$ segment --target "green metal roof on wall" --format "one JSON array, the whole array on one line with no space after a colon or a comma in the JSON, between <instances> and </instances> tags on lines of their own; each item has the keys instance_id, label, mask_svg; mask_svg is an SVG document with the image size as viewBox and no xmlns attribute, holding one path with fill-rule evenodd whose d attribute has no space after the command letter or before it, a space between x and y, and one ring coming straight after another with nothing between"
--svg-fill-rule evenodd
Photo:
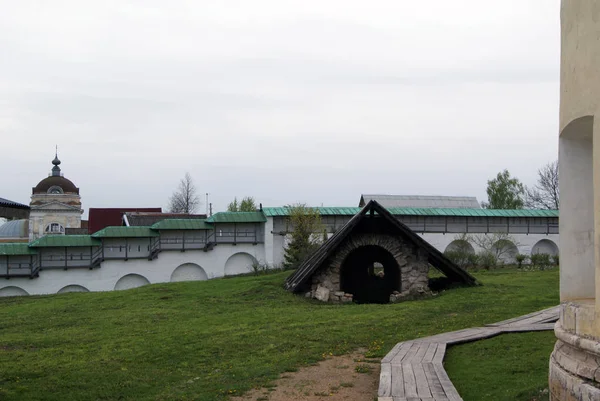
<instances>
[{"instance_id":1,"label":"green metal roof on wall","mask_svg":"<svg viewBox=\"0 0 600 401\"><path fill-rule=\"evenodd\" d=\"M155 230L210 230L214 228L203 219L168 219L157 222L150 227Z\"/></svg>"},{"instance_id":2,"label":"green metal roof on wall","mask_svg":"<svg viewBox=\"0 0 600 401\"><path fill-rule=\"evenodd\" d=\"M512 218L527 217L558 217L558 210L516 209L515 210L503 209L477 209L455 208L389 208L388 210L395 215L412 215L435 216L477 217L508 217Z\"/></svg>"},{"instance_id":3,"label":"green metal roof on wall","mask_svg":"<svg viewBox=\"0 0 600 401\"><path fill-rule=\"evenodd\" d=\"M30 247L38 248L43 247L81 247L100 246L101 242L99 239L93 238L89 235L46 235L36 240L29 244Z\"/></svg>"},{"instance_id":4,"label":"green metal roof on wall","mask_svg":"<svg viewBox=\"0 0 600 401\"><path fill-rule=\"evenodd\" d=\"M32 255L37 254L37 250L30 248L28 243L0 243L0 255L4 256L21 255Z\"/></svg>"},{"instance_id":5,"label":"green metal roof on wall","mask_svg":"<svg viewBox=\"0 0 600 401\"><path fill-rule=\"evenodd\" d=\"M358 213L362 209L358 207L315 207L314 209L318 210L320 215L343 215L352 216ZM283 207L263 207L263 212L267 217L285 216L289 216L289 208Z\"/></svg>"},{"instance_id":6,"label":"green metal roof on wall","mask_svg":"<svg viewBox=\"0 0 600 401\"><path fill-rule=\"evenodd\" d=\"M258 211L259 212L219 212L210 217L205 221L208 223L255 223L266 222L266 217L262 212Z\"/></svg>"},{"instance_id":7,"label":"green metal roof on wall","mask_svg":"<svg viewBox=\"0 0 600 401\"><path fill-rule=\"evenodd\" d=\"M95 238L118 238L141 237L155 237L159 236L159 232L153 231L150 227L138 226L110 226L105 228L91 235Z\"/></svg>"},{"instance_id":8,"label":"green metal roof on wall","mask_svg":"<svg viewBox=\"0 0 600 401\"><path fill-rule=\"evenodd\" d=\"M394 215L399 216L432 216L481 217L508 217L512 218L527 217L538 217L547 218L560 216L558 210L516 209L518 210L494 209L478 209L456 208L388 208L387 210ZM315 207L321 215L342 215L351 216L357 213L362 209L355 207ZM269 217L275 217L279 216L284 217L289 215L289 209L285 207L265 207L262 212Z\"/></svg>"}]
</instances>

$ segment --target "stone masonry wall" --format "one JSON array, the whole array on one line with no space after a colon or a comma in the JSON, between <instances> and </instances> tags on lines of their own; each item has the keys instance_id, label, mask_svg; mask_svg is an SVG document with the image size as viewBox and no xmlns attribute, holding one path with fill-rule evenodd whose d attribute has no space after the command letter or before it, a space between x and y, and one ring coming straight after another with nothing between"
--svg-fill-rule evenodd
<instances>
[{"instance_id":1,"label":"stone masonry wall","mask_svg":"<svg viewBox=\"0 0 600 401\"><path fill-rule=\"evenodd\" d=\"M421 250L395 237L387 235L363 234L350 236L346 241L330 259L328 265L313 275L311 290L305 295L326 302L352 302L352 294L343 293L340 287L340 275L343 262L352 251L360 247L369 245L378 246L388 251L395 259L400 269L400 291L396 292L390 296L390 301L394 302L412 296L429 292L428 283L428 277L429 265L427 261L427 255Z\"/></svg>"},{"instance_id":2,"label":"stone masonry wall","mask_svg":"<svg viewBox=\"0 0 600 401\"><path fill-rule=\"evenodd\" d=\"M561 304L560 319L555 326L556 344L550 359L549 376L550 401L593 401L600 400L600 389L598 385L600 381L600 340L588 334L592 329L595 311L594 302L565 302Z\"/></svg>"}]
</instances>

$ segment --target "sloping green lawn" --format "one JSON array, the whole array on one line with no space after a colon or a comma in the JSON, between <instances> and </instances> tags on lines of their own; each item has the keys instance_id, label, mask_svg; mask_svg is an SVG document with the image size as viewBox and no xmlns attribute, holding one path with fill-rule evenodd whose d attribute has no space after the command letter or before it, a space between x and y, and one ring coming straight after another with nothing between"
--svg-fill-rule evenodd
<instances>
[{"instance_id":1,"label":"sloping green lawn","mask_svg":"<svg viewBox=\"0 0 600 401\"><path fill-rule=\"evenodd\" d=\"M255 386L264 386L283 372L320 360L324 354L340 354L359 347L370 347L372 356L381 357L399 341L495 322L558 304L558 270L538 272L519 272L514 269L476 274L484 286L448 290L431 299L390 305L328 305L290 294L283 290L282 285L289 272L257 277L243 277L196 282L152 285L132 290L102 293L76 293L47 296L0 298L0 400L221 400Z\"/></svg>"},{"instance_id":2,"label":"sloping green lawn","mask_svg":"<svg viewBox=\"0 0 600 401\"><path fill-rule=\"evenodd\" d=\"M499 401L530 400L542 401L550 399L547 392L548 384L548 372L549 358L556 340L553 330L543 332L518 333L503 334L493 338L460 345L449 348L444 361L445 368L450 378L462 397L466 401L490 400Z\"/></svg>"}]
</instances>

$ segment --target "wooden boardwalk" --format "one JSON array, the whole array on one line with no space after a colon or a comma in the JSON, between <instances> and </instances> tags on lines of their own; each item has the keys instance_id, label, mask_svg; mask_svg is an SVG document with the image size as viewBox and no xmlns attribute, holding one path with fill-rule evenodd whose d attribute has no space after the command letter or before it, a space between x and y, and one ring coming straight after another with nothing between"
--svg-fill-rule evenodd
<instances>
[{"instance_id":1,"label":"wooden boardwalk","mask_svg":"<svg viewBox=\"0 0 600 401\"><path fill-rule=\"evenodd\" d=\"M559 316L559 306L485 326L450 332L424 338L399 343L382 359L378 397L378 401L463 401L450 380L443 366L443 360L447 346L488 338L507 332L524 332L529 331L552 330Z\"/></svg>"}]
</instances>

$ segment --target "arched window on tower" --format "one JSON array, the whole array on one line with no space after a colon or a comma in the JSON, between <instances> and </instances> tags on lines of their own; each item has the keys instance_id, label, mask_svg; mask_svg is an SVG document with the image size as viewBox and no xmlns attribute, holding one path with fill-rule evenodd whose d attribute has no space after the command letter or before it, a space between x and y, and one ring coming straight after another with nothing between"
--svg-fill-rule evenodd
<instances>
[{"instance_id":1,"label":"arched window on tower","mask_svg":"<svg viewBox=\"0 0 600 401\"><path fill-rule=\"evenodd\" d=\"M46 226L45 233L48 234L62 234L66 233L64 228L61 224L57 223L51 223Z\"/></svg>"},{"instance_id":2,"label":"arched window on tower","mask_svg":"<svg viewBox=\"0 0 600 401\"><path fill-rule=\"evenodd\" d=\"M55 186L51 186L47 191L48 194L63 194L64 192L60 186L54 185Z\"/></svg>"}]
</instances>

